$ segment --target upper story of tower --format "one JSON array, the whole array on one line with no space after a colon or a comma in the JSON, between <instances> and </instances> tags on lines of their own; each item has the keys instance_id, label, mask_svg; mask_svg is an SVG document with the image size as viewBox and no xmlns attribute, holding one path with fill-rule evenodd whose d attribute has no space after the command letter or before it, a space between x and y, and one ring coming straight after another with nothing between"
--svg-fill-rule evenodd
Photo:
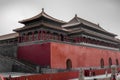
<instances>
[{"instance_id":1,"label":"upper story of tower","mask_svg":"<svg viewBox=\"0 0 120 80\"><path fill-rule=\"evenodd\" d=\"M31 18L20 21L18 22L24 24L24 26L20 28L15 29L14 31L20 35L16 36L18 37L18 43L20 44L28 42L39 41L43 41L47 40L58 41L62 42L75 44L79 45L83 45L93 47L105 48L114 50L118 50L119 48L119 46L120 40L115 37L118 35L109 32L105 30L99 25L83 19L79 17L76 14L74 18L67 22L57 19L49 15L42 9L42 12L39 14Z\"/></svg>"}]
</instances>

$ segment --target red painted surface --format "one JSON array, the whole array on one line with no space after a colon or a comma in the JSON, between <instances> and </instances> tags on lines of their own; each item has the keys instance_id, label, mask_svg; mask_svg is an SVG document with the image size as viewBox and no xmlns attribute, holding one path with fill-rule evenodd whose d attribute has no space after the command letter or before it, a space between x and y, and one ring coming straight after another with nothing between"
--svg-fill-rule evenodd
<instances>
[{"instance_id":1,"label":"red painted surface","mask_svg":"<svg viewBox=\"0 0 120 80\"><path fill-rule=\"evenodd\" d=\"M12 78L9 80L27 80L25 79L30 80L66 80L74 78L78 78L78 72L61 72L61 73L47 74L40 74L36 75L24 76Z\"/></svg>"},{"instance_id":2,"label":"red painted surface","mask_svg":"<svg viewBox=\"0 0 120 80\"><path fill-rule=\"evenodd\" d=\"M18 58L21 59L31 62L35 64L38 64L42 66L46 66L50 65L50 43L47 43L43 44L36 44L32 45L22 46L18 47Z\"/></svg>"},{"instance_id":3,"label":"red painted surface","mask_svg":"<svg viewBox=\"0 0 120 80\"><path fill-rule=\"evenodd\" d=\"M20 46L18 49L18 58L27 60L40 65L50 65L52 69L53 68L61 68L65 69L66 67L66 62L69 58L70 59L72 63L72 67L74 68L83 67L100 67L100 61L102 57L104 60L104 66L108 66L109 64L108 60L109 60L110 57L112 59L112 63L115 64L116 64L116 60L117 58L120 63L120 52L116 51L102 49L87 47L83 46L79 46L68 44L59 43L51 42L52 43L37 44L25 46Z\"/></svg>"},{"instance_id":4,"label":"red painted surface","mask_svg":"<svg viewBox=\"0 0 120 80\"><path fill-rule=\"evenodd\" d=\"M107 70L107 73L111 73L111 68L107 68L109 69L96 69L88 70L84 70L84 75L86 76L90 76L102 75L106 73ZM117 71L120 72L120 68L117 68ZM91 71L91 75L90 74Z\"/></svg>"},{"instance_id":5,"label":"red painted surface","mask_svg":"<svg viewBox=\"0 0 120 80\"><path fill-rule=\"evenodd\" d=\"M84 75L87 76L91 76L102 75L106 73L107 70L107 73L111 73L111 69L110 68L108 69L100 69L88 70L84 70ZM90 73L91 73L91 74L90 75Z\"/></svg>"},{"instance_id":6,"label":"red painted surface","mask_svg":"<svg viewBox=\"0 0 120 80\"><path fill-rule=\"evenodd\" d=\"M111 56L112 62L114 64L116 64L116 60L117 58L120 63L120 52L109 50L94 48L82 46L77 46L68 44L56 43L52 42L51 45L51 67L54 68L66 68L66 63L67 59L70 59L72 62L72 66L73 68L84 67L100 67L100 61L102 57L104 60L104 65L107 66L109 65L109 62L108 61Z\"/></svg>"}]
</instances>

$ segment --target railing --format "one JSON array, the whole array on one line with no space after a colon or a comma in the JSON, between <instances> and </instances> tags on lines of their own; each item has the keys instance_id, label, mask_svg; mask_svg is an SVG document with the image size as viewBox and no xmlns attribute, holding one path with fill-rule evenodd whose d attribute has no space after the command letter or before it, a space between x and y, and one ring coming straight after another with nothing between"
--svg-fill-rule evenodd
<instances>
[{"instance_id":1,"label":"railing","mask_svg":"<svg viewBox=\"0 0 120 80\"><path fill-rule=\"evenodd\" d=\"M12 78L11 76L10 80L67 80L75 78L78 78L79 74L78 76L79 72L77 71L73 71L69 72L65 72L55 73L51 74L53 73L49 74L40 74L34 75L24 76L16 77Z\"/></svg>"},{"instance_id":2,"label":"railing","mask_svg":"<svg viewBox=\"0 0 120 80\"><path fill-rule=\"evenodd\" d=\"M6 56L4 56L0 55L0 57L9 61L12 61L13 63L13 67L12 65L13 68L13 71L18 71L16 70L14 70L14 69L18 69L19 72L20 70L20 73L23 69L24 71L22 72L26 71L24 72L34 72L32 73L36 72L36 69L23 63L18 61L17 59ZM9 66L8 65L8 67L9 67Z\"/></svg>"},{"instance_id":3,"label":"railing","mask_svg":"<svg viewBox=\"0 0 120 80\"><path fill-rule=\"evenodd\" d=\"M93 47L104 49L115 50L119 51L119 48L117 48L106 46L99 45L87 43L79 43L82 45Z\"/></svg>"},{"instance_id":4,"label":"railing","mask_svg":"<svg viewBox=\"0 0 120 80\"><path fill-rule=\"evenodd\" d=\"M15 43L0 43L0 46L4 46L13 45L17 45L17 42L13 42Z\"/></svg>"},{"instance_id":5,"label":"railing","mask_svg":"<svg viewBox=\"0 0 120 80\"><path fill-rule=\"evenodd\" d=\"M81 73L78 71L65 71L67 72L63 72L51 73L40 74L34 75L36 74L32 75L24 76L15 77L11 77L10 80L67 80L76 78L80 78L79 77ZM100 69L92 70L88 71L90 70L85 70L84 73L88 72L86 71L91 72L91 75L86 75L85 73L85 76L93 76L106 74L105 73L106 70L109 72L107 73L111 73L111 69L109 67L109 69ZM119 67L118 69L120 69Z\"/></svg>"},{"instance_id":6,"label":"railing","mask_svg":"<svg viewBox=\"0 0 120 80\"><path fill-rule=\"evenodd\" d=\"M47 40L44 40L40 39L42 40L30 41L19 43L17 44L20 45L25 45L30 44L28 45L33 44L43 43L50 42L56 42L68 44L77 45L83 46L81 45L85 46L88 46L97 48L104 49L112 50L119 51L119 48L112 47L99 45L87 43L83 42L75 43L71 41L72 42L68 41L64 40L65 41L51 39Z\"/></svg>"},{"instance_id":7,"label":"railing","mask_svg":"<svg viewBox=\"0 0 120 80\"><path fill-rule=\"evenodd\" d=\"M111 68L105 68L107 69L103 68L105 69L93 69L89 70L91 69L84 70L84 75L87 76L91 76L102 75L108 73L108 74L111 73ZM117 71L119 72L120 71L120 67L117 67Z\"/></svg>"},{"instance_id":8,"label":"railing","mask_svg":"<svg viewBox=\"0 0 120 80\"><path fill-rule=\"evenodd\" d=\"M21 62L16 59L8 58L13 61L14 61L13 70L13 72L15 68L15 71L22 72L32 72L32 73L36 72L36 69L32 67Z\"/></svg>"}]
</instances>

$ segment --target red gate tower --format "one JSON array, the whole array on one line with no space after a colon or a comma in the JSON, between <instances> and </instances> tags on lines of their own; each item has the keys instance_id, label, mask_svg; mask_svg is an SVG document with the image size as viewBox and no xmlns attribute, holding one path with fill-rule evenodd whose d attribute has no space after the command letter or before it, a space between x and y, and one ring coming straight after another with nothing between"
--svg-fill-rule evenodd
<instances>
[{"instance_id":1,"label":"red gate tower","mask_svg":"<svg viewBox=\"0 0 120 80\"><path fill-rule=\"evenodd\" d=\"M32 63L36 64L40 66L48 66L51 68L63 69L78 68L82 67L87 68L93 67L100 68L110 67L113 64L118 66L120 61L120 56L119 45L120 41L116 38L115 39L116 35L105 30L99 25L88 21L81 18L76 15L75 16L75 17L68 22L56 19L45 13L43 9L42 12L39 14L31 18L20 21L19 22L23 24L24 24L24 26L20 28L13 30L16 31L18 34L19 32L18 43L18 48L17 57L22 60L28 61Z\"/></svg>"}]
</instances>

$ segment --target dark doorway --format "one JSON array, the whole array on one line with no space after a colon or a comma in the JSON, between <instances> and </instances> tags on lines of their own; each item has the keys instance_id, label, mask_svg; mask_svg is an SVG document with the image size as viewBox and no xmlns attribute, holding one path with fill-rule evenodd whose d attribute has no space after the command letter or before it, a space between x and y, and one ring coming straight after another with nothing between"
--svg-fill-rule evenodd
<instances>
[{"instance_id":1,"label":"dark doorway","mask_svg":"<svg viewBox=\"0 0 120 80\"><path fill-rule=\"evenodd\" d=\"M72 61L69 59L67 59L66 64L66 69L70 70L72 67Z\"/></svg>"}]
</instances>

